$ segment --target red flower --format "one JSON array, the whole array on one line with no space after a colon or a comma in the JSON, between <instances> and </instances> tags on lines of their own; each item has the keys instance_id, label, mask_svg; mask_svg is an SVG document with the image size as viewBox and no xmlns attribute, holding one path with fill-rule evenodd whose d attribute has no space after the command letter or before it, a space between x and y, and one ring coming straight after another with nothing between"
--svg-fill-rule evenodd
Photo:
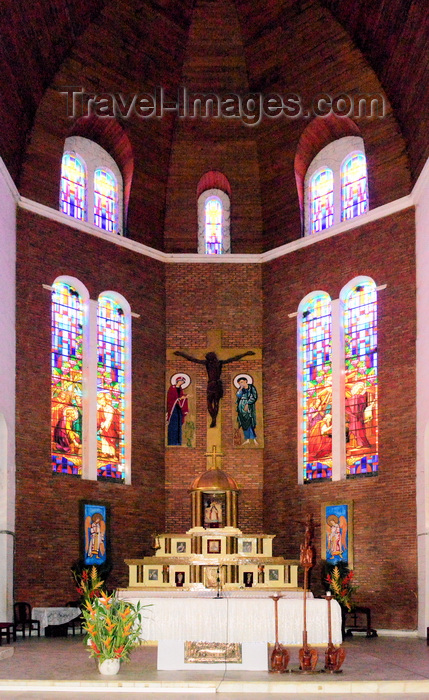
<instances>
[{"instance_id":1,"label":"red flower","mask_svg":"<svg viewBox=\"0 0 429 700\"><path fill-rule=\"evenodd\" d=\"M77 587L77 592L81 595L85 594L84 593L84 590L80 587Z\"/></svg>"},{"instance_id":2,"label":"red flower","mask_svg":"<svg viewBox=\"0 0 429 700\"><path fill-rule=\"evenodd\" d=\"M87 581L88 579L88 574L87 570L83 570L82 575L82 579L83 581Z\"/></svg>"}]
</instances>

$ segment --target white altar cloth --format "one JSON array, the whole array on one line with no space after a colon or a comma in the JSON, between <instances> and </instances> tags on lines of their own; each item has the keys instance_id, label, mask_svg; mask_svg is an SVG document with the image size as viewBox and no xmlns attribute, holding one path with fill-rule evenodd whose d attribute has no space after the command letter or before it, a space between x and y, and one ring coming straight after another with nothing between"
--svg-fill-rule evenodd
<instances>
[{"instance_id":1,"label":"white altar cloth","mask_svg":"<svg viewBox=\"0 0 429 700\"><path fill-rule=\"evenodd\" d=\"M248 597L196 598L183 595L164 598L138 596L136 592L123 591L120 596L135 603L140 599L141 605L151 606L143 610L142 639L161 641L248 642L275 642L274 602L270 598ZM303 599L281 598L278 603L279 623L279 642L288 645L302 645L303 617ZM328 644L328 603L323 599L307 599L307 628L309 644ZM332 640L334 644L341 644L341 610L337 601L331 600Z\"/></svg>"},{"instance_id":2,"label":"white altar cloth","mask_svg":"<svg viewBox=\"0 0 429 700\"><path fill-rule=\"evenodd\" d=\"M59 625L67 623L81 614L80 608L76 607L34 607L32 610L32 618L40 621L40 628L43 635L45 628L49 625Z\"/></svg>"}]
</instances>

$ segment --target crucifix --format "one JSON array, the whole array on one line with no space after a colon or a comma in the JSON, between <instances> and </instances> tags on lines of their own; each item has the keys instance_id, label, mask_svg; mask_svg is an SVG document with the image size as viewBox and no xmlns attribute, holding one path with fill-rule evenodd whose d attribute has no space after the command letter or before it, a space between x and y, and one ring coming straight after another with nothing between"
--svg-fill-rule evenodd
<instances>
[{"instance_id":1,"label":"crucifix","mask_svg":"<svg viewBox=\"0 0 429 700\"><path fill-rule=\"evenodd\" d=\"M178 356L184 358L188 361L205 366L207 374L207 387L206 391L207 407L209 415L207 426L207 451L212 450L214 445L221 445L221 420L220 401L223 396L223 387L221 377L223 366L245 358L260 359L262 355L261 350L246 350L242 348L233 348L235 354L231 356L232 349L222 347L221 330L207 331L207 348L188 348L183 351L173 351L168 353L171 359Z\"/></svg>"}]
</instances>

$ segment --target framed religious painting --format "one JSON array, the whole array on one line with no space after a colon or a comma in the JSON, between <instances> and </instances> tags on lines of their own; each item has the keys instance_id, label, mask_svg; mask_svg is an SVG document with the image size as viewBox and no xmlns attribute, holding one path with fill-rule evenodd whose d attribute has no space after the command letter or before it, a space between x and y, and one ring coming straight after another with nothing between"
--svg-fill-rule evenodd
<instances>
[{"instance_id":1,"label":"framed religious painting","mask_svg":"<svg viewBox=\"0 0 429 700\"><path fill-rule=\"evenodd\" d=\"M253 448L262 448L264 444L263 410L262 387L262 371L252 371L251 373L245 372L240 372L234 375L232 381L232 400L233 404L232 408L233 424L233 446L246 449Z\"/></svg>"},{"instance_id":2,"label":"framed religious painting","mask_svg":"<svg viewBox=\"0 0 429 700\"><path fill-rule=\"evenodd\" d=\"M80 547L83 562L85 566L99 566L108 563L110 559L110 508L108 504L95 501L80 501Z\"/></svg>"},{"instance_id":3,"label":"framed religious painting","mask_svg":"<svg viewBox=\"0 0 429 700\"><path fill-rule=\"evenodd\" d=\"M195 405L195 381L192 375L183 371L177 372L167 372L166 379L166 394L165 398L166 414L165 443L167 447L195 447L196 410Z\"/></svg>"},{"instance_id":4,"label":"framed religious painting","mask_svg":"<svg viewBox=\"0 0 429 700\"><path fill-rule=\"evenodd\" d=\"M328 565L335 565L341 562L346 564L349 568L353 567L353 501L322 502L321 511L321 555Z\"/></svg>"},{"instance_id":5,"label":"framed religious painting","mask_svg":"<svg viewBox=\"0 0 429 700\"><path fill-rule=\"evenodd\" d=\"M217 539L208 539L207 542L207 553L212 554L217 554L221 553L221 540Z\"/></svg>"}]
</instances>

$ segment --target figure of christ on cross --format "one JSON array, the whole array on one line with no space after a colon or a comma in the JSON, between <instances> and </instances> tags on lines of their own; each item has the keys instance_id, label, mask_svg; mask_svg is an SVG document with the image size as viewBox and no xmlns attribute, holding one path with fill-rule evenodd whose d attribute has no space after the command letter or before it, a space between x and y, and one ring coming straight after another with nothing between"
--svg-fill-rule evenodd
<instances>
[{"instance_id":1,"label":"figure of christ on cross","mask_svg":"<svg viewBox=\"0 0 429 700\"><path fill-rule=\"evenodd\" d=\"M184 352L178 351L174 351L175 355L183 357L189 361L199 364L205 365L208 377L207 388L207 408L211 418L211 422L210 427L215 427L218 413L220 400L223 396L223 387L221 379L221 375L223 366L239 360L246 356L255 355L255 352L249 351L243 353L229 358L225 360L219 360L215 352L208 352L205 356L205 360L196 358Z\"/></svg>"}]
</instances>

